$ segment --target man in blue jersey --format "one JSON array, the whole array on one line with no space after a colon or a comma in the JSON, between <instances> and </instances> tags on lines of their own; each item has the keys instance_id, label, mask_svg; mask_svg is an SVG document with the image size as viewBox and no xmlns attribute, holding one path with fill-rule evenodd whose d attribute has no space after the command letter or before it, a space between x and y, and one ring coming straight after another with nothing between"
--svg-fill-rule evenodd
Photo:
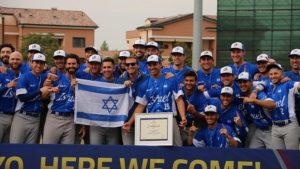
<instances>
[{"instance_id":1,"label":"man in blue jersey","mask_svg":"<svg viewBox=\"0 0 300 169\"><path fill-rule=\"evenodd\" d=\"M220 83L220 69L214 68L214 60L211 51L203 51L200 56L199 60L199 64L201 68L197 71L198 79L198 89L199 87L201 91L209 90L212 86L214 87Z\"/></svg>"},{"instance_id":2,"label":"man in blue jersey","mask_svg":"<svg viewBox=\"0 0 300 169\"><path fill-rule=\"evenodd\" d=\"M185 104L187 124L185 128L181 128L181 130L180 130L183 143L183 145L187 145L187 141L189 129L192 125L193 122L198 128L203 128L206 124L204 117L204 108L207 104L207 100L203 94L199 91L197 89L197 74L193 71L189 71L184 74L184 87L182 87L183 93L184 93L183 98Z\"/></svg>"},{"instance_id":3,"label":"man in blue jersey","mask_svg":"<svg viewBox=\"0 0 300 169\"><path fill-rule=\"evenodd\" d=\"M134 42L133 47L134 56L138 59L139 67L140 72L145 73L149 73L147 67L147 63L146 63L147 61L145 57L146 47L146 43L145 41L141 39L138 39Z\"/></svg>"},{"instance_id":4,"label":"man in blue jersey","mask_svg":"<svg viewBox=\"0 0 300 169\"><path fill-rule=\"evenodd\" d=\"M53 55L54 65L53 69L52 67L51 69L51 73L58 75L66 73L65 72L65 62L66 52L63 50L56 50Z\"/></svg>"},{"instance_id":5,"label":"man in blue jersey","mask_svg":"<svg viewBox=\"0 0 300 169\"><path fill-rule=\"evenodd\" d=\"M269 71L269 76L271 83L266 84L267 93L276 103L276 108L273 110L271 115L273 124L272 131L272 144L274 149L298 149L300 132L295 113L295 93L299 93L300 87L300 83L295 81L281 82L282 78L284 77L284 73L281 65L277 64L271 64L267 66L268 73Z\"/></svg>"},{"instance_id":6,"label":"man in blue jersey","mask_svg":"<svg viewBox=\"0 0 300 169\"><path fill-rule=\"evenodd\" d=\"M124 75L125 76L121 78L117 81L124 81L124 85L131 88L133 101L136 99L138 90L141 85L149 76L139 71L139 65L137 57L133 57L131 56L127 58L126 59L125 63L126 67L126 71ZM134 127L135 126L131 127L129 131L127 132L123 130L122 131L122 140L124 145L134 145ZM138 104L136 101L133 106L130 109L128 115L128 119L125 121L127 122L131 117L135 109Z\"/></svg>"},{"instance_id":7,"label":"man in blue jersey","mask_svg":"<svg viewBox=\"0 0 300 169\"><path fill-rule=\"evenodd\" d=\"M46 58L43 54L37 53L33 55L32 60L31 71L21 75L17 83L16 90L16 95L18 98L18 102L16 108L16 113L14 116L11 128L10 137L10 143L17 143L21 144L25 143L32 144L36 143L39 131L39 127L41 112L42 111L41 106L41 101L42 97L47 95L52 90L47 86L42 87L44 82L46 78L46 74L42 74L46 62Z\"/></svg>"},{"instance_id":8,"label":"man in blue jersey","mask_svg":"<svg viewBox=\"0 0 300 169\"><path fill-rule=\"evenodd\" d=\"M193 145L192 144L196 147L202 147L219 148L238 147L239 143L241 142L239 138L236 135L236 134L230 126L224 124L218 123L219 116L217 110L216 106L212 105L209 105L205 107L205 118L207 123L207 127L201 130L194 135L194 134L197 130L197 128L193 125L190 129L188 140L189 145Z\"/></svg>"},{"instance_id":9,"label":"man in blue jersey","mask_svg":"<svg viewBox=\"0 0 300 169\"><path fill-rule=\"evenodd\" d=\"M121 144L121 139L122 141L121 134L121 127L112 127L94 126L90 126L89 133L90 131L90 143L93 144L101 144L116 145ZM103 58L102 69L103 74L98 81L98 78L97 81L111 83L117 83L117 79L115 78L113 74L115 70L115 64L113 59L109 57Z\"/></svg>"},{"instance_id":10,"label":"man in blue jersey","mask_svg":"<svg viewBox=\"0 0 300 169\"><path fill-rule=\"evenodd\" d=\"M289 57L291 70L287 72L285 72L285 76L289 78L294 81L300 81L300 49L293 49L290 53ZM295 97L295 108L296 116L299 124L300 120L300 95L298 94L296 94Z\"/></svg>"},{"instance_id":11,"label":"man in blue jersey","mask_svg":"<svg viewBox=\"0 0 300 169\"><path fill-rule=\"evenodd\" d=\"M9 67L9 57L11 53L15 51L15 48L10 44L2 44L0 47L0 66L5 66L6 68Z\"/></svg>"},{"instance_id":12,"label":"man in blue jersey","mask_svg":"<svg viewBox=\"0 0 300 169\"><path fill-rule=\"evenodd\" d=\"M223 87L221 91L220 99L221 101L221 108L222 110L220 114L220 118L219 121L232 127L242 142L244 142L246 138L248 130L247 124L244 118L244 116L239 109L236 103L237 102L232 101L234 100L234 93L232 88L230 87Z\"/></svg>"},{"instance_id":13,"label":"man in blue jersey","mask_svg":"<svg viewBox=\"0 0 300 169\"><path fill-rule=\"evenodd\" d=\"M89 57L95 54L98 54L98 51L96 47L94 46L89 46L85 48L85 54L84 56L80 56L80 64L78 70L80 71L84 71L88 66L86 62L88 61Z\"/></svg>"},{"instance_id":14,"label":"man in blue jersey","mask_svg":"<svg viewBox=\"0 0 300 169\"><path fill-rule=\"evenodd\" d=\"M38 44L30 44L28 47L28 53L27 58L28 56L28 61L27 61L23 64L21 69L23 73L24 72L25 73L31 71L31 64L33 55L37 53L41 53L41 46Z\"/></svg>"},{"instance_id":15,"label":"man in blue jersey","mask_svg":"<svg viewBox=\"0 0 300 169\"><path fill-rule=\"evenodd\" d=\"M170 72L175 75L176 79L177 77L177 82L179 83L179 87L183 87L184 86L183 81L184 83L184 77L183 77L185 72L189 71L193 71L193 69L187 66L185 66L185 62L186 58L183 47L178 46L173 48L171 53L172 57L173 65L169 68L164 68L162 71L163 73Z\"/></svg>"},{"instance_id":16,"label":"man in blue jersey","mask_svg":"<svg viewBox=\"0 0 300 169\"><path fill-rule=\"evenodd\" d=\"M231 66L233 70L233 72L236 78L238 77L239 73L244 72L248 72L250 76L251 80L257 72L257 68L254 64L244 61L245 54L246 54L244 46L241 42L235 42L231 44L230 52L233 63Z\"/></svg>"},{"instance_id":17,"label":"man in blue jersey","mask_svg":"<svg viewBox=\"0 0 300 169\"><path fill-rule=\"evenodd\" d=\"M50 102L48 106L49 110L47 114L44 130L43 143L46 144L74 144L75 140L75 135L74 112L74 98L75 78L75 72L79 65L79 58L75 55L69 55L64 58L66 62L65 66L66 70L67 70L65 74L61 74L58 80L52 82L53 84L52 91L50 95Z\"/></svg>"},{"instance_id":18,"label":"man in blue jersey","mask_svg":"<svg viewBox=\"0 0 300 169\"><path fill-rule=\"evenodd\" d=\"M260 81L265 82L265 81L268 77L267 64L268 66L269 56L266 54L261 54L259 55L258 55L256 59L256 63L258 71L258 72L255 76L253 80L258 81Z\"/></svg>"},{"instance_id":19,"label":"man in blue jersey","mask_svg":"<svg viewBox=\"0 0 300 169\"><path fill-rule=\"evenodd\" d=\"M101 78L102 64L102 59L100 55L95 54L91 56L90 56L88 60L90 67L88 72L84 71L82 71L78 70L76 74L77 79L78 78L90 80L99 80Z\"/></svg>"},{"instance_id":20,"label":"man in blue jersey","mask_svg":"<svg viewBox=\"0 0 300 169\"><path fill-rule=\"evenodd\" d=\"M20 68L22 64L23 60L23 55L22 57L21 53L16 51L16 52L11 53L9 59L9 68L5 71L7 71L5 75L0 73L0 143L9 143L9 136L12 120L15 113L15 107L17 102L16 95L16 91L15 89L18 78L20 74Z\"/></svg>"},{"instance_id":21,"label":"man in blue jersey","mask_svg":"<svg viewBox=\"0 0 300 169\"><path fill-rule=\"evenodd\" d=\"M241 94L244 104L244 106L247 111L252 119L255 126L253 134L250 134L250 129L247 137L252 137L250 138L246 138L250 140L250 144L249 147L252 148L271 148L271 129L272 123L270 111L276 107L275 103L272 99L268 97L264 91L259 91L257 94L257 98L251 98L250 96L253 90L253 85L252 81L249 76L248 72L243 72L239 74L238 78L238 82L241 90Z\"/></svg>"},{"instance_id":22,"label":"man in blue jersey","mask_svg":"<svg viewBox=\"0 0 300 169\"><path fill-rule=\"evenodd\" d=\"M165 76L167 75L161 72L161 58L156 55L150 55L147 60L147 65L151 75L140 87L136 101L138 104L134 112L134 114L143 112L147 106L147 113L164 112L172 112L174 116L173 121L173 145L178 146L182 146L182 142L179 129L175 118L177 115L177 111L175 106L177 105L178 110L181 118L180 126L183 127L185 126L187 122L185 114L185 110L184 103L182 97L183 93L182 90L179 90L177 81L175 77L170 78L166 81ZM128 132L133 124L135 115L133 115L128 122L123 125L123 129ZM176 105L174 104L176 100Z\"/></svg>"},{"instance_id":23,"label":"man in blue jersey","mask_svg":"<svg viewBox=\"0 0 300 169\"><path fill-rule=\"evenodd\" d=\"M146 54L145 52L146 57L153 55L158 55L158 57L160 53L159 50L160 50L159 45L158 43L154 41L151 41L147 43L146 46Z\"/></svg>"},{"instance_id":24,"label":"man in blue jersey","mask_svg":"<svg viewBox=\"0 0 300 169\"><path fill-rule=\"evenodd\" d=\"M130 56L131 55L129 51L121 51L119 54L118 59L118 63L115 67L115 71L114 74L115 78L119 78L126 70L126 67L125 62L126 58Z\"/></svg>"}]
</instances>

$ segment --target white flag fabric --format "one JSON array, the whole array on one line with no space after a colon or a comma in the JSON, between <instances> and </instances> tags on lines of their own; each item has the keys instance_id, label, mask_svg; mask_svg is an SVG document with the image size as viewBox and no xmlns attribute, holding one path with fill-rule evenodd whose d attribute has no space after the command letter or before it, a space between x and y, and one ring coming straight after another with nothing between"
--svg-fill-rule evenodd
<instances>
[{"instance_id":1,"label":"white flag fabric","mask_svg":"<svg viewBox=\"0 0 300 169\"><path fill-rule=\"evenodd\" d=\"M120 84L101 82L79 79L77 79L77 83L75 91L75 123L94 126L109 127L119 127L123 125L128 116L128 112L131 107L133 102L129 95L129 91L130 89Z\"/></svg>"}]
</instances>

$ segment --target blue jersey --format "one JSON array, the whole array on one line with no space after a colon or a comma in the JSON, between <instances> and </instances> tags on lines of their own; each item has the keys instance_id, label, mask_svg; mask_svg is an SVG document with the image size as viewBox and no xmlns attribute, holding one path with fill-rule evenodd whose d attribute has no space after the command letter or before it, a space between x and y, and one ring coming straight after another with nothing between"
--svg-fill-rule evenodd
<instances>
[{"instance_id":1,"label":"blue jersey","mask_svg":"<svg viewBox=\"0 0 300 169\"><path fill-rule=\"evenodd\" d=\"M300 79L300 74L298 73L296 73L292 71L287 71L289 72L285 72L285 76L289 78L294 81L298 81L299 83Z\"/></svg>"},{"instance_id":2,"label":"blue jersey","mask_svg":"<svg viewBox=\"0 0 300 169\"><path fill-rule=\"evenodd\" d=\"M222 111L219 118L220 123L223 123L228 125L232 127L235 131L239 137L240 138L243 140L246 138L248 130L247 124L245 120L243 115L237 107L236 105L232 104L226 109L222 109ZM237 114L239 114L242 123L242 127L239 127L234 121L234 117L237 117Z\"/></svg>"},{"instance_id":3,"label":"blue jersey","mask_svg":"<svg viewBox=\"0 0 300 169\"><path fill-rule=\"evenodd\" d=\"M182 70L175 70L172 65L170 68L163 68L162 71L164 73L170 72L170 73L174 74L176 78L178 83L181 84L183 84L184 80L184 74L189 71L193 71L193 69L189 67L185 66L184 66Z\"/></svg>"},{"instance_id":4,"label":"blue jersey","mask_svg":"<svg viewBox=\"0 0 300 169\"><path fill-rule=\"evenodd\" d=\"M65 74L61 74L61 75L58 80L53 82L53 86L56 87L57 85L59 93L52 93L50 98L50 102L48 106L51 111L64 113L73 112L74 110L74 91L71 86L71 81Z\"/></svg>"},{"instance_id":5,"label":"blue jersey","mask_svg":"<svg viewBox=\"0 0 300 169\"><path fill-rule=\"evenodd\" d=\"M221 82L220 79L220 69L214 68L213 68L211 72L206 74L207 73L204 73L201 69L197 71L197 77L198 85L203 85L203 84L205 85L205 89L207 90L211 89L211 86L217 84L217 85Z\"/></svg>"},{"instance_id":6,"label":"blue jersey","mask_svg":"<svg viewBox=\"0 0 300 169\"><path fill-rule=\"evenodd\" d=\"M208 129L208 127L205 128L196 133L196 134L193 139L193 145L196 147L200 147L219 148L225 148L229 147L229 143L225 136L219 132L223 128L223 126L226 127L228 134L235 140L239 142L241 142L240 141L236 134L230 126L223 124L218 123L216 127L213 129Z\"/></svg>"},{"instance_id":7,"label":"blue jersey","mask_svg":"<svg viewBox=\"0 0 300 169\"><path fill-rule=\"evenodd\" d=\"M136 78L132 81L131 82L132 84L130 88L131 88L133 101L136 99L139 89L142 83L148 79L149 77L149 76L145 74L140 72ZM125 81L130 79L128 74L127 72L125 73L123 78L119 78L117 81L117 83L123 84ZM128 115L128 119L125 121L128 121L132 115L134 111L138 104L139 103L134 102L133 106L130 109Z\"/></svg>"},{"instance_id":8,"label":"blue jersey","mask_svg":"<svg viewBox=\"0 0 300 169\"><path fill-rule=\"evenodd\" d=\"M233 71L233 73L237 78L239 74L243 72L248 72L251 80L253 80L255 74L258 72L257 65L247 62L244 63L239 67L238 68L236 64L232 64L231 66Z\"/></svg>"},{"instance_id":9,"label":"blue jersey","mask_svg":"<svg viewBox=\"0 0 300 169\"><path fill-rule=\"evenodd\" d=\"M19 74L15 74L11 69L7 69L7 73L5 74L1 74L0 72L0 111L4 112L8 112L12 113L15 112L16 103L17 103L16 95L16 91L15 87L11 88L9 88L8 89L7 84L16 78L19 77Z\"/></svg>"},{"instance_id":10,"label":"blue jersey","mask_svg":"<svg viewBox=\"0 0 300 169\"><path fill-rule=\"evenodd\" d=\"M195 87L195 91L192 95L188 95L186 92L184 87L182 88L183 94L184 92L183 98L185 105L185 109L187 109L188 103L188 102L194 106L197 111L198 112L200 113L201 112L204 117L204 109L207 104L207 100L203 94ZM191 113L187 111L186 113L187 125L188 127L191 126L193 121L196 122L199 120L195 118Z\"/></svg>"},{"instance_id":11,"label":"blue jersey","mask_svg":"<svg viewBox=\"0 0 300 169\"><path fill-rule=\"evenodd\" d=\"M153 77L150 77L145 81L144 82L139 89L138 94L136 100L136 102L147 106L147 112L152 112L150 113L159 112L172 112L176 116L177 114L175 102L183 93L178 87L178 83L175 77L172 77L166 80L165 78L166 74L163 74L155 80Z\"/></svg>"},{"instance_id":12,"label":"blue jersey","mask_svg":"<svg viewBox=\"0 0 300 169\"><path fill-rule=\"evenodd\" d=\"M253 122L257 128L263 129L267 129L270 126L272 126L272 122L270 112L265 112L265 110L260 106L253 103L247 103L249 104L245 104L245 108L247 111L247 112L253 120ZM257 93L257 99L262 100L272 100L272 99L268 97L264 91L261 91Z\"/></svg>"},{"instance_id":13,"label":"blue jersey","mask_svg":"<svg viewBox=\"0 0 300 169\"><path fill-rule=\"evenodd\" d=\"M295 99L294 94L297 93L297 85L300 83L298 82L293 81L289 81L284 83L280 83L276 85L270 84L268 83L266 86L267 90L267 94L276 102L276 106L275 110L272 111L272 120L274 121L287 120L291 118L295 118Z\"/></svg>"},{"instance_id":14,"label":"blue jersey","mask_svg":"<svg viewBox=\"0 0 300 169\"><path fill-rule=\"evenodd\" d=\"M221 93L221 89L224 87L225 87L221 81L218 86L220 87L217 87L213 88L206 90L208 91L204 91L204 96L205 94L206 98L212 98L216 97L217 98L219 97ZM234 99L235 99L240 97L241 90L240 92L239 84L235 81L234 81L232 86L231 86L233 90Z\"/></svg>"},{"instance_id":15,"label":"blue jersey","mask_svg":"<svg viewBox=\"0 0 300 169\"><path fill-rule=\"evenodd\" d=\"M96 77L91 74L92 73L87 73L84 71L77 71L76 73L76 77L81 79L92 80L99 81L99 80L101 77L101 75L100 75Z\"/></svg>"},{"instance_id":16,"label":"blue jersey","mask_svg":"<svg viewBox=\"0 0 300 169\"><path fill-rule=\"evenodd\" d=\"M16 111L21 110L25 111L26 112L31 112L40 113L41 111L40 87L41 88L48 74L44 73L43 73L39 76L35 76L32 72L28 72L26 73L21 75L19 80L17 82L16 90L16 94L18 98L18 102L16 107Z\"/></svg>"},{"instance_id":17,"label":"blue jersey","mask_svg":"<svg viewBox=\"0 0 300 169\"><path fill-rule=\"evenodd\" d=\"M81 63L77 71L82 72L80 71L84 71L87 67L88 66L84 63Z\"/></svg>"},{"instance_id":18,"label":"blue jersey","mask_svg":"<svg viewBox=\"0 0 300 169\"><path fill-rule=\"evenodd\" d=\"M138 62L139 64L139 71L145 74L150 74L148 69L146 60L143 60Z\"/></svg>"}]
</instances>

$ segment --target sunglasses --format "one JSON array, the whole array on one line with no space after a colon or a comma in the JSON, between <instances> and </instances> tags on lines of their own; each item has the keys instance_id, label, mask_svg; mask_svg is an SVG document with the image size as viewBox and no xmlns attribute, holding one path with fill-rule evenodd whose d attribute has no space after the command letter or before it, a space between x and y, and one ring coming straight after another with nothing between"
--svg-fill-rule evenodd
<instances>
[{"instance_id":1,"label":"sunglasses","mask_svg":"<svg viewBox=\"0 0 300 169\"><path fill-rule=\"evenodd\" d=\"M125 63L125 64L127 67L132 66L133 67L134 65L135 67L137 63Z\"/></svg>"}]
</instances>

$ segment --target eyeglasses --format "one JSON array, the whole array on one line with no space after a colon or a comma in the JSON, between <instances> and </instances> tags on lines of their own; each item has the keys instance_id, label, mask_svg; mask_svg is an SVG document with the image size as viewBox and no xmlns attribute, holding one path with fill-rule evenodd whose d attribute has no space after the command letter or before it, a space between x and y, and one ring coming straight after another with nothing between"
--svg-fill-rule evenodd
<instances>
[{"instance_id":1,"label":"eyeglasses","mask_svg":"<svg viewBox=\"0 0 300 169\"><path fill-rule=\"evenodd\" d=\"M133 66L131 67L136 66L137 63L127 63L124 65L128 66L126 67Z\"/></svg>"}]
</instances>

